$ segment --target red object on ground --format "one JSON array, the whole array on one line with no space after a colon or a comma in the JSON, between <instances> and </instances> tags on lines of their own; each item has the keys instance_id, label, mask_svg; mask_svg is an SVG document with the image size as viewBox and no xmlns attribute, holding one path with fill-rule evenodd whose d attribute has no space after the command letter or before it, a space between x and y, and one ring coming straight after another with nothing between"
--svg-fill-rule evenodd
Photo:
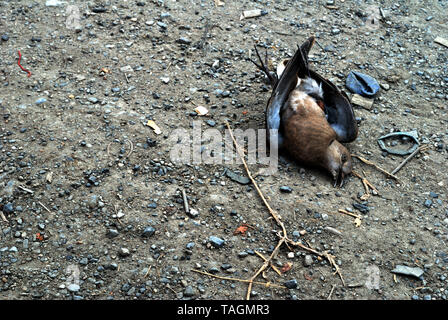
<instances>
[{"instance_id":1,"label":"red object on ground","mask_svg":"<svg viewBox=\"0 0 448 320\"><path fill-rule=\"evenodd\" d=\"M19 60L18 58L18 63L17 63L20 68L24 71L28 73L27 77L28 76L29 77L31 76L31 72L23 67L21 66L20 62L21 58L21 54L20 50L18 50Z\"/></svg>"}]
</instances>

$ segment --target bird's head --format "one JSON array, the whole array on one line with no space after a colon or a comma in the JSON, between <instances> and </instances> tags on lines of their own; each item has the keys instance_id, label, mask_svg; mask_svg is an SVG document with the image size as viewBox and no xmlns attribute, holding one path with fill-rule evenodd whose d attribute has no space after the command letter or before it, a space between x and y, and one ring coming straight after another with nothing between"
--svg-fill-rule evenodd
<instances>
[{"instance_id":1,"label":"bird's head","mask_svg":"<svg viewBox=\"0 0 448 320\"><path fill-rule=\"evenodd\" d=\"M344 177L350 174L352 170L352 165L351 156L347 149L340 143L336 140L333 140L330 144L327 150L326 159L326 166L329 171L333 177L334 181L334 186L342 187L344 181Z\"/></svg>"}]
</instances>

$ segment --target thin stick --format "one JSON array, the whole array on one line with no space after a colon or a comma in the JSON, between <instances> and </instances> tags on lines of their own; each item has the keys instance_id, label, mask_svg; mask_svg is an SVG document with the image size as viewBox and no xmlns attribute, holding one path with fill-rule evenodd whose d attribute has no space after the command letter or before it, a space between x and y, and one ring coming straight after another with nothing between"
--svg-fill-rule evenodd
<instances>
[{"instance_id":1,"label":"thin stick","mask_svg":"<svg viewBox=\"0 0 448 320\"><path fill-rule=\"evenodd\" d=\"M332 294L336 286L334 285L333 285L331 290L327 298L327 300L330 300Z\"/></svg>"},{"instance_id":2,"label":"thin stick","mask_svg":"<svg viewBox=\"0 0 448 320\"><path fill-rule=\"evenodd\" d=\"M392 171L392 174L394 174L396 173L408 162L419 152L424 150L425 149L429 147L425 145L417 149L406 158L397 168Z\"/></svg>"},{"instance_id":3,"label":"thin stick","mask_svg":"<svg viewBox=\"0 0 448 320\"><path fill-rule=\"evenodd\" d=\"M339 209L338 212L348 215L355 218L361 219L361 216L350 212L343 209Z\"/></svg>"},{"instance_id":4,"label":"thin stick","mask_svg":"<svg viewBox=\"0 0 448 320\"><path fill-rule=\"evenodd\" d=\"M39 201L38 203L48 212L52 214L52 213L43 203Z\"/></svg>"},{"instance_id":5,"label":"thin stick","mask_svg":"<svg viewBox=\"0 0 448 320\"><path fill-rule=\"evenodd\" d=\"M21 190L31 194L35 194L33 193L35 192L29 189L19 185L18 188L21 189Z\"/></svg>"},{"instance_id":6,"label":"thin stick","mask_svg":"<svg viewBox=\"0 0 448 320\"><path fill-rule=\"evenodd\" d=\"M187 197L185 189L183 189L181 190L183 199L184 207L186 213L189 214L190 211L189 208Z\"/></svg>"},{"instance_id":7,"label":"thin stick","mask_svg":"<svg viewBox=\"0 0 448 320\"><path fill-rule=\"evenodd\" d=\"M215 275L207 272L194 269L191 271L202 274L219 279L224 280L235 281L247 283L251 281L250 280L244 279L235 278L220 276ZM270 282L259 282L255 281L252 283L263 285L267 287L283 288L283 289L287 288L285 286L277 285Z\"/></svg>"},{"instance_id":8,"label":"thin stick","mask_svg":"<svg viewBox=\"0 0 448 320\"><path fill-rule=\"evenodd\" d=\"M226 120L226 124L229 130L230 135L236 147L238 153L242 161L247 173L249 178L255 187L262 200L269 211L278 224L282 227L283 231L283 234L286 235L286 231L281 220L280 216L271 207L264 196L255 180L254 180L250 171L244 159L244 155L235 138L228 122Z\"/></svg>"},{"instance_id":9,"label":"thin stick","mask_svg":"<svg viewBox=\"0 0 448 320\"><path fill-rule=\"evenodd\" d=\"M277 212L270 206L254 178L253 178L251 173L244 158L244 154L234 137L233 133L228 122L226 121L226 125L228 128L231 137L244 166L247 174L262 200L269 211L271 215L275 220L278 225L282 230L282 234L277 234L280 238L278 244L272 252L269 258L265 260L263 264L255 274L247 281L249 284L246 296L246 299L249 300L250 296L251 289L255 279L260 274L270 265L272 260L276 255L283 244L289 244L297 246L312 252L320 256L324 256L336 270L340 277L344 286L345 286L345 283L338 267L334 261L334 257L327 252L321 253L309 248L298 242L297 243L288 238L286 228Z\"/></svg>"},{"instance_id":10,"label":"thin stick","mask_svg":"<svg viewBox=\"0 0 448 320\"><path fill-rule=\"evenodd\" d=\"M400 180L394 174L394 172L390 173L387 171L379 167L379 166L372 162L360 156L352 154L352 157L355 157L364 163L370 165L374 167L378 170L383 173L387 176L396 180Z\"/></svg>"},{"instance_id":11,"label":"thin stick","mask_svg":"<svg viewBox=\"0 0 448 320\"><path fill-rule=\"evenodd\" d=\"M0 216L4 222L9 222L2 211L0 211Z\"/></svg>"},{"instance_id":12,"label":"thin stick","mask_svg":"<svg viewBox=\"0 0 448 320\"><path fill-rule=\"evenodd\" d=\"M130 150L126 156L127 157L129 157L132 153L134 149L134 148L133 144L131 140L127 140L130 144Z\"/></svg>"},{"instance_id":13,"label":"thin stick","mask_svg":"<svg viewBox=\"0 0 448 320\"><path fill-rule=\"evenodd\" d=\"M144 276L145 279L148 275L152 267L151 264L148 268L148 269L145 275Z\"/></svg>"},{"instance_id":14,"label":"thin stick","mask_svg":"<svg viewBox=\"0 0 448 320\"><path fill-rule=\"evenodd\" d=\"M270 266L277 274L281 276L282 275L280 271L279 272L278 268L273 265L272 262L270 262ZM268 259L262 255L262 254L255 250L254 252L259 256L265 261L268 261Z\"/></svg>"}]
</instances>

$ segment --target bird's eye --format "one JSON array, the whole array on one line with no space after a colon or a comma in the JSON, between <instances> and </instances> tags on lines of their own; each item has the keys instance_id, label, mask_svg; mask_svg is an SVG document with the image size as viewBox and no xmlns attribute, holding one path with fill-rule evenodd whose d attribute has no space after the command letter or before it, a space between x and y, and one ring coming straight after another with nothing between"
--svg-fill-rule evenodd
<instances>
[{"instance_id":1,"label":"bird's eye","mask_svg":"<svg viewBox=\"0 0 448 320\"><path fill-rule=\"evenodd\" d=\"M347 155L346 154L342 154L341 156L341 160L343 163L347 161Z\"/></svg>"}]
</instances>

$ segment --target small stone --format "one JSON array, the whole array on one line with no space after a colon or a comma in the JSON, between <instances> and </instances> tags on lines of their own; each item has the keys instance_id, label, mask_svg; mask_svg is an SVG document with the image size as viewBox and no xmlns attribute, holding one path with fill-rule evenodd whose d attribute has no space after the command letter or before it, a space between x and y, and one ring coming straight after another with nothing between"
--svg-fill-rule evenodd
<instances>
[{"instance_id":1,"label":"small stone","mask_svg":"<svg viewBox=\"0 0 448 320\"><path fill-rule=\"evenodd\" d=\"M187 297L193 297L195 295L195 291L193 287L191 286L187 286L184 291L184 296Z\"/></svg>"},{"instance_id":2,"label":"small stone","mask_svg":"<svg viewBox=\"0 0 448 320\"><path fill-rule=\"evenodd\" d=\"M144 237L151 237L153 234L154 236L155 230L152 226L149 226L145 228L141 236Z\"/></svg>"},{"instance_id":3,"label":"small stone","mask_svg":"<svg viewBox=\"0 0 448 320\"><path fill-rule=\"evenodd\" d=\"M35 104L39 105L44 103L48 100L45 98L40 98L36 100L35 103Z\"/></svg>"},{"instance_id":4,"label":"small stone","mask_svg":"<svg viewBox=\"0 0 448 320\"><path fill-rule=\"evenodd\" d=\"M243 185L246 185L250 183L250 179L244 176L239 175L235 173L228 169L226 169L226 176L232 180L239 183Z\"/></svg>"},{"instance_id":5,"label":"small stone","mask_svg":"<svg viewBox=\"0 0 448 320\"><path fill-rule=\"evenodd\" d=\"M78 292L80 290L80 286L77 284L73 283L71 284L66 288L71 292Z\"/></svg>"},{"instance_id":6,"label":"small stone","mask_svg":"<svg viewBox=\"0 0 448 320\"><path fill-rule=\"evenodd\" d=\"M298 283L296 279L291 279L293 280L289 280L284 283L285 287L287 287L289 289L296 289L298 285Z\"/></svg>"},{"instance_id":7,"label":"small stone","mask_svg":"<svg viewBox=\"0 0 448 320\"><path fill-rule=\"evenodd\" d=\"M9 40L9 36L7 34L3 34L1 37L1 40L4 41L8 41Z\"/></svg>"},{"instance_id":8,"label":"small stone","mask_svg":"<svg viewBox=\"0 0 448 320\"><path fill-rule=\"evenodd\" d=\"M59 0L47 0L45 4L47 7L51 7L60 6L64 4L64 2Z\"/></svg>"},{"instance_id":9,"label":"small stone","mask_svg":"<svg viewBox=\"0 0 448 320\"><path fill-rule=\"evenodd\" d=\"M424 206L428 208L430 208L432 204L432 201L428 199L426 199L424 203Z\"/></svg>"},{"instance_id":10,"label":"small stone","mask_svg":"<svg viewBox=\"0 0 448 320\"><path fill-rule=\"evenodd\" d=\"M340 33L342 31L340 29L336 28L335 28L331 30L331 33L334 35L336 35Z\"/></svg>"},{"instance_id":11,"label":"small stone","mask_svg":"<svg viewBox=\"0 0 448 320\"><path fill-rule=\"evenodd\" d=\"M281 186L280 189L281 192L286 193L291 193L293 191L291 187L287 186Z\"/></svg>"},{"instance_id":12,"label":"small stone","mask_svg":"<svg viewBox=\"0 0 448 320\"><path fill-rule=\"evenodd\" d=\"M160 78L161 80L164 84L168 84L170 82L170 78L168 77L162 77Z\"/></svg>"},{"instance_id":13,"label":"small stone","mask_svg":"<svg viewBox=\"0 0 448 320\"><path fill-rule=\"evenodd\" d=\"M89 99L88 97L88 101L92 103L93 104L99 103L98 102L99 100L98 99L94 97L90 97Z\"/></svg>"},{"instance_id":14,"label":"small stone","mask_svg":"<svg viewBox=\"0 0 448 320\"><path fill-rule=\"evenodd\" d=\"M7 215L10 214L14 213L14 208L11 202L8 203L3 206L3 213Z\"/></svg>"},{"instance_id":15,"label":"small stone","mask_svg":"<svg viewBox=\"0 0 448 320\"><path fill-rule=\"evenodd\" d=\"M199 211L193 208L191 208L190 207L189 212L188 214L193 218L195 218L199 215Z\"/></svg>"},{"instance_id":16,"label":"small stone","mask_svg":"<svg viewBox=\"0 0 448 320\"><path fill-rule=\"evenodd\" d=\"M303 263L305 267L308 267L312 265L313 264L313 260L311 255L306 255L304 261L304 263Z\"/></svg>"},{"instance_id":17,"label":"small stone","mask_svg":"<svg viewBox=\"0 0 448 320\"><path fill-rule=\"evenodd\" d=\"M216 123L215 121L211 120L207 120L206 123L211 127L215 127Z\"/></svg>"},{"instance_id":18,"label":"small stone","mask_svg":"<svg viewBox=\"0 0 448 320\"><path fill-rule=\"evenodd\" d=\"M191 40L187 38L183 37L180 38L176 41L181 44L185 44L187 45L191 44Z\"/></svg>"},{"instance_id":19,"label":"small stone","mask_svg":"<svg viewBox=\"0 0 448 320\"><path fill-rule=\"evenodd\" d=\"M122 257L126 257L130 255L130 250L126 248L120 248L118 252L118 255Z\"/></svg>"},{"instance_id":20,"label":"small stone","mask_svg":"<svg viewBox=\"0 0 448 320\"><path fill-rule=\"evenodd\" d=\"M120 71L125 73L130 72L134 72L134 71L130 65L126 65L128 66L124 66L120 68Z\"/></svg>"},{"instance_id":21,"label":"small stone","mask_svg":"<svg viewBox=\"0 0 448 320\"><path fill-rule=\"evenodd\" d=\"M380 83L380 85L385 91L386 89L386 91L390 89L390 85L386 83Z\"/></svg>"},{"instance_id":22,"label":"small stone","mask_svg":"<svg viewBox=\"0 0 448 320\"><path fill-rule=\"evenodd\" d=\"M157 21L157 25L162 29L165 30L168 28L168 25L164 23L159 21L158 23Z\"/></svg>"},{"instance_id":23,"label":"small stone","mask_svg":"<svg viewBox=\"0 0 448 320\"><path fill-rule=\"evenodd\" d=\"M429 194L432 198L438 198L438 194L431 191Z\"/></svg>"},{"instance_id":24,"label":"small stone","mask_svg":"<svg viewBox=\"0 0 448 320\"><path fill-rule=\"evenodd\" d=\"M210 236L209 238L209 242L216 248L222 248L225 242L224 240L218 237L214 236Z\"/></svg>"},{"instance_id":25,"label":"small stone","mask_svg":"<svg viewBox=\"0 0 448 320\"><path fill-rule=\"evenodd\" d=\"M110 239L117 237L119 234L118 230L114 229L110 229L106 232L108 233L106 234L108 238L112 238Z\"/></svg>"},{"instance_id":26,"label":"small stone","mask_svg":"<svg viewBox=\"0 0 448 320\"><path fill-rule=\"evenodd\" d=\"M423 275L424 271L420 268L416 267L410 267L402 265L398 265L390 272L394 273L404 275L412 276L418 278L419 278Z\"/></svg>"},{"instance_id":27,"label":"small stone","mask_svg":"<svg viewBox=\"0 0 448 320\"><path fill-rule=\"evenodd\" d=\"M98 7L93 7L91 10L92 12L97 13L103 13L107 11L107 9L105 7L101 6L96 6Z\"/></svg>"}]
</instances>

